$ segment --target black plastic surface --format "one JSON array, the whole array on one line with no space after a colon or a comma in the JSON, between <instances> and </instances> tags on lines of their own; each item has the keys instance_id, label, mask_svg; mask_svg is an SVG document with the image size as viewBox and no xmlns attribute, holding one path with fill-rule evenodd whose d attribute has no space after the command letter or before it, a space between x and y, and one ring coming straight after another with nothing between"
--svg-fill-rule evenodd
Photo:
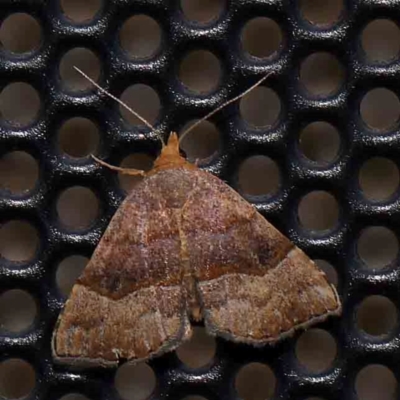
<instances>
[{"instance_id":1,"label":"black plastic surface","mask_svg":"<svg viewBox=\"0 0 400 400\"><path fill-rule=\"evenodd\" d=\"M282 178L279 193L272 197L252 198L261 213L313 258L323 258L336 267L339 278L339 290L344 306L343 316L321 325L336 338L338 352L333 365L322 374L312 374L299 365L294 352L295 337L276 346L257 349L218 340L217 353L211 365L195 371L188 370L173 353L150 362L158 378L154 398L179 399L191 394L201 395L210 400L236 398L234 380L236 371L248 362L266 362L273 370L277 379L275 399L302 399L316 395L325 399L356 399L354 383L357 372L365 365L376 363L386 365L399 377L400 353L398 328L386 338L371 338L359 331L355 323L355 308L368 293L388 296L398 307L400 303L400 276L396 269L386 269L373 273L364 268L355 250L357 237L364 226L383 225L400 234L400 211L398 193L385 203L370 203L361 196L357 181L358 170L363 161L372 156L385 156L397 162L400 157L400 134L397 126L384 136L372 133L359 117L359 106L362 96L374 87L387 87L399 95L400 70L398 61L377 67L366 62L359 43L362 29L371 20L379 17L400 20L400 9L398 1L347 0L340 22L331 28L318 29L300 19L297 1L230 0L218 20L205 27L199 27L184 20L178 1L148 0L107 1L95 18L89 24L74 25L63 17L57 0L2 0L0 4L0 20L15 12L29 13L39 21L43 31L40 49L20 59L5 52L0 52L0 88L14 81L28 82L37 89L41 98L41 112L34 124L18 130L2 122L0 126L0 154L23 149L39 161L41 179L33 193L18 199L3 192L0 199L0 222L23 218L33 224L40 233L41 247L34 261L16 267L4 259L0 261L0 289L21 288L33 295L39 307L38 317L30 330L16 336L0 335L0 360L15 357L25 359L35 367L37 383L31 399L55 399L68 392L78 392L99 400L119 398L113 383L115 371L99 370L77 372L53 365L50 343L53 328L64 301L56 288L54 276L57 263L67 255L80 254L89 257L123 197L114 174L87 158L84 162L74 163L58 153L55 144L55 135L62 122L72 116L88 117L99 126L101 137L100 156L115 165L127 154L138 151L156 155L160 148L156 135L144 127L126 126L118 113L118 105L97 91L91 90L79 95L68 93L61 85L58 69L62 55L74 47L84 47L92 50L101 60L100 85L117 95L134 82L149 84L158 94L163 105L155 127L166 138L170 130L178 130L191 119L201 117L222 102L244 90L269 71L274 73L265 84L277 92L283 105L278 124L266 129L253 129L242 121L236 103L212 118L221 134L220 152L203 167L236 187L238 164L253 153L267 155L278 163ZM65 188L77 185L92 188L101 202L101 216L87 232L74 234L60 227L54 214L57 195ZM340 91L326 99L311 99L302 88L299 79L300 64L310 53L327 50L342 62L345 75ZM135 62L126 58L118 45L118 33L122 24L130 15L149 14L160 24L162 31L162 48L150 61ZM179 62L186 53L194 49L208 49L218 57L223 68L219 88L209 96L195 96L184 88L177 77ZM314 167L300 156L297 143L300 130L308 123L321 120L329 122L340 131L341 147L339 157L326 167ZM334 230L315 236L300 227L296 209L302 196L313 190L325 190L336 196L340 209L339 221ZM265 60L255 60L244 54L240 44L240 32L246 22L256 16L268 16L278 23L285 39L277 55Z\"/></svg>"}]
</instances>

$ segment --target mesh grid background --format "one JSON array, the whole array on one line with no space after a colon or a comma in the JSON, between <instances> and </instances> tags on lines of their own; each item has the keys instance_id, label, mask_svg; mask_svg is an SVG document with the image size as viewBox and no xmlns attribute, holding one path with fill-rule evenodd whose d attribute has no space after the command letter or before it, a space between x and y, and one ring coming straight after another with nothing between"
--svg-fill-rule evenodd
<instances>
[{"instance_id":1,"label":"mesh grid background","mask_svg":"<svg viewBox=\"0 0 400 400\"><path fill-rule=\"evenodd\" d=\"M17 288L27 291L37 302L38 314L32 326L20 334L0 333L0 361L18 357L32 364L36 374L35 386L28 399L56 399L70 392L82 393L93 399L120 399L114 384L115 371L97 370L79 372L53 365L50 346L51 333L64 301L55 284L55 269L60 260L72 254L90 256L124 195L113 173L99 166L88 158L80 162L71 162L57 151L55 136L62 122L71 117L87 117L98 125L101 137L98 155L115 165L134 150L155 156L161 147L156 134L141 126L128 126L120 117L117 104L97 91L89 90L78 95L67 91L60 82L58 67L62 56L71 48L84 47L93 51L100 59L101 69L99 84L117 96L130 84L143 83L152 87L160 98L161 110L154 128L166 138L170 130L178 130L191 119L201 117L221 103L244 90L268 72L274 72L265 84L279 95L282 107L278 122L267 128L253 128L241 119L238 103L211 118L220 133L219 152L201 166L238 189L238 167L245 158L257 154L269 156L280 166L281 186L274 196L248 197L263 215L312 258L326 260L335 266L339 279L338 287L344 306L343 316L318 326L331 333L337 344L337 355L331 366L321 373L309 373L296 359L295 342L298 335L275 346L258 349L217 340L217 350L212 362L200 369L189 370L173 353L151 361L157 382L152 398L183 398L188 395L200 395L210 400L239 398L234 385L235 375L242 366L252 362L265 363L273 370L277 381L273 398L286 399L305 399L311 397L330 399L356 399L355 382L358 372L371 363L388 366L398 380L400 351L398 326L382 337L372 337L359 330L355 322L356 308L367 295L387 296L398 308L400 304L400 277L397 270L389 267L376 272L366 269L356 250L357 240L364 227L385 226L400 235L400 212L398 190L387 201L369 202L361 193L357 178L361 165L372 157L389 157L397 166L400 153L400 134L397 126L383 135L374 132L361 120L359 110L361 98L371 89L385 87L399 95L400 64L396 61L382 65L368 64L360 47L360 33L369 21L379 18L400 21L399 1L346 0L341 20L332 27L320 30L302 20L297 1L230 0L217 20L201 27L184 20L178 1L144 0L109 1L104 3L96 17L87 24L75 25L63 17L58 0L1 0L0 21L15 12L28 13L39 21L42 31L42 42L39 49L25 57L14 57L4 51L0 55L0 88L14 82L27 82L38 91L41 101L40 112L34 123L20 129L4 122L0 126L0 155L17 150L26 151L39 162L40 179L34 190L23 196L13 196L4 191L0 198L0 221L26 220L40 232L40 247L33 260L16 264L1 258L0 263L1 291ZM147 14L157 21L162 31L162 46L150 61L133 62L125 56L118 43L118 34L123 21L134 14ZM82 186L92 189L100 203L100 215L87 231L75 233L64 229L57 220L55 208L56 200L62 191L72 186ZM327 98L309 97L299 81L300 65L307 56L321 50L337 57L343 67L344 79L339 89ZM177 77L178 64L187 53L195 49L209 50L219 59L222 71L218 88L209 95L196 96L185 88ZM310 122L322 120L331 123L340 133L341 145L338 159L323 167L314 167L301 156L298 147L298 132ZM241 29L248 20L265 15L277 22L283 33L283 45L277 54L265 60L257 60L244 54L240 44ZM339 220L332 230L317 234L302 228L297 211L302 197L316 189L332 193L339 205Z\"/></svg>"}]
</instances>

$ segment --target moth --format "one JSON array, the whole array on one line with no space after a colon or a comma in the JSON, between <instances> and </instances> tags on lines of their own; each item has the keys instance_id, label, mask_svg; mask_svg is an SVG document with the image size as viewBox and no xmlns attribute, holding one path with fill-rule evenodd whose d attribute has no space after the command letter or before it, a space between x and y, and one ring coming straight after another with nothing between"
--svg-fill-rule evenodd
<instances>
[{"instance_id":1,"label":"moth","mask_svg":"<svg viewBox=\"0 0 400 400\"><path fill-rule=\"evenodd\" d=\"M203 321L208 333L231 341L259 346L276 342L293 334L296 330L306 328L331 316L340 314L341 304L335 288L329 284L325 275L305 254L266 220L256 209L229 186L213 175L200 169L180 155L178 135L172 132L150 172L122 169L99 162L124 173L144 175L144 179L128 195L113 217L88 264L74 286L55 327L52 339L52 351L56 362L84 366L115 366L122 360L137 362L152 358L173 350L190 338L192 333L191 320ZM267 77L265 77L250 89L216 109L205 118L244 95ZM92 81L95 86L105 91Z\"/></svg>"}]
</instances>

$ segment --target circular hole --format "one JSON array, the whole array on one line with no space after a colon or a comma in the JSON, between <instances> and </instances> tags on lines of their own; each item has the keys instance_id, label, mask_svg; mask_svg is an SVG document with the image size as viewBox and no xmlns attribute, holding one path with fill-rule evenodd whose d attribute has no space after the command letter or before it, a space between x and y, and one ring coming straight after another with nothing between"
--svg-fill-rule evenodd
<instances>
[{"instance_id":1,"label":"circular hole","mask_svg":"<svg viewBox=\"0 0 400 400\"><path fill-rule=\"evenodd\" d=\"M65 395L58 399L61 400L90 400L89 398L81 394L77 393L72 393Z\"/></svg>"},{"instance_id":2,"label":"circular hole","mask_svg":"<svg viewBox=\"0 0 400 400\"><path fill-rule=\"evenodd\" d=\"M307 158L312 161L322 163L327 163L332 161L337 157L340 146L340 137L336 128L330 124L322 121L318 121L308 124L301 132L299 141L300 149Z\"/></svg>"},{"instance_id":3,"label":"circular hole","mask_svg":"<svg viewBox=\"0 0 400 400\"><path fill-rule=\"evenodd\" d=\"M343 10L343 0L330 0L328 3L324 0L300 0L300 10L303 18L305 19L313 25L326 26L332 25L338 21Z\"/></svg>"},{"instance_id":4,"label":"circular hole","mask_svg":"<svg viewBox=\"0 0 400 400\"><path fill-rule=\"evenodd\" d=\"M314 53L306 58L301 65L300 76L300 80L301 82L309 93L314 96L328 96L333 94L338 91L343 81L344 77L343 69L336 57L328 53Z\"/></svg>"},{"instance_id":5,"label":"circular hole","mask_svg":"<svg viewBox=\"0 0 400 400\"><path fill-rule=\"evenodd\" d=\"M184 363L191 368L199 368L204 366L211 362L215 354L216 348L216 343L215 339L207 334L204 328L200 327L193 327L193 335L190 341L186 342L178 348L176 352L180 360Z\"/></svg>"},{"instance_id":6,"label":"circular hole","mask_svg":"<svg viewBox=\"0 0 400 400\"><path fill-rule=\"evenodd\" d=\"M280 172L276 163L270 157L259 155L247 158L239 167L238 182L241 191L246 194L255 196L260 195L273 194L277 192L280 184Z\"/></svg>"},{"instance_id":7,"label":"circular hole","mask_svg":"<svg viewBox=\"0 0 400 400\"><path fill-rule=\"evenodd\" d=\"M369 23L364 30L362 34L362 47L367 57L370 62L384 62L391 61L398 58L400 50L400 28L392 21L384 19L378 19Z\"/></svg>"},{"instance_id":8,"label":"circular hole","mask_svg":"<svg viewBox=\"0 0 400 400\"><path fill-rule=\"evenodd\" d=\"M330 333L321 329L311 329L301 334L296 343L296 356L299 361L305 368L313 373L319 373L329 368L332 364L336 356L337 350L336 341Z\"/></svg>"},{"instance_id":9,"label":"circular hole","mask_svg":"<svg viewBox=\"0 0 400 400\"><path fill-rule=\"evenodd\" d=\"M13 194L21 194L29 191L33 189L38 181L39 171L38 165L35 159L28 153L20 151L15 151L13 152L7 153L0 158L0 188L9 191Z\"/></svg>"},{"instance_id":10,"label":"circular hole","mask_svg":"<svg viewBox=\"0 0 400 400\"><path fill-rule=\"evenodd\" d=\"M130 400L143 400L148 398L153 391L156 385L156 377L152 369L146 364L141 363L136 365L128 364L122 365L117 371L115 377L115 385L119 394L123 399Z\"/></svg>"},{"instance_id":11,"label":"circular hole","mask_svg":"<svg viewBox=\"0 0 400 400\"><path fill-rule=\"evenodd\" d=\"M394 232L385 227L379 226L370 227L363 230L358 240L357 249L360 257L367 267L371 269L381 269L394 261L397 256L399 249L399 243Z\"/></svg>"},{"instance_id":12,"label":"circular hole","mask_svg":"<svg viewBox=\"0 0 400 400\"><path fill-rule=\"evenodd\" d=\"M22 13L15 13L6 18L2 23L0 27L0 43L7 51L18 54L33 51L39 47L41 40L41 28L37 20L28 14Z\"/></svg>"},{"instance_id":13,"label":"circular hole","mask_svg":"<svg viewBox=\"0 0 400 400\"><path fill-rule=\"evenodd\" d=\"M190 396L186 396L181 400L208 400L208 399L202 396L196 395L188 395Z\"/></svg>"},{"instance_id":14,"label":"circular hole","mask_svg":"<svg viewBox=\"0 0 400 400\"><path fill-rule=\"evenodd\" d=\"M225 4L225 0L182 0L180 1L182 11L187 19L200 23L207 23L218 18L223 10Z\"/></svg>"},{"instance_id":15,"label":"circular hole","mask_svg":"<svg viewBox=\"0 0 400 400\"><path fill-rule=\"evenodd\" d=\"M36 90L30 85L23 82L16 82L8 85L0 92L0 112L2 119L13 125L20 126L27 125L33 122L38 115L40 107L40 98Z\"/></svg>"},{"instance_id":16,"label":"circular hole","mask_svg":"<svg viewBox=\"0 0 400 400\"><path fill-rule=\"evenodd\" d=\"M394 162L385 158L375 157L364 163L360 170L359 179L360 186L365 196L371 200L384 200L390 197L397 189L399 185L399 170Z\"/></svg>"},{"instance_id":17,"label":"circular hole","mask_svg":"<svg viewBox=\"0 0 400 400\"><path fill-rule=\"evenodd\" d=\"M72 187L64 191L59 197L57 204L57 211L60 222L66 227L70 229L84 229L89 227L92 225L99 213L99 204L96 195L89 189L84 187L76 186L77 187Z\"/></svg>"},{"instance_id":18,"label":"circular hole","mask_svg":"<svg viewBox=\"0 0 400 400\"><path fill-rule=\"evenodd\" d=\"M304 228L311 230L323 230L332 229L337 224L339 215L339 207L335 198L327 192L323 191L315 191L308 194L301 199L298 210L298 214L300 222Z\"/></svg>"},{"instance_id":19,"label":"circular hole","mask_svg":"<svg viewBox=\"0 0 400 400\"><path fill-rule=\"evenodd\" d=\"M385 88L377 88L366 93L361 102L360 109L361 118L370 128L383 131L394 127L398 122L400 114L400 103L398 98L395 93Z\"/></svg>"},{"instance_id":20,"label":"circular hole","mask_svg":"<svg viewBox=\"0 0 400 400\"><path fill-rule=\"evenodd\" d=\"M95 81L99 80L100 72L100 62L97 56L91 51L85 48L74 48L66 53L61 60L59 69L61 80L67 89L76 92L86 90L94 86L83 76L74 69L75 66L84 72Z\"/></svg>"},{"instance_id":21,"label":"circular hole","mask_svg":"<svg viewBox=\"0 0 400 400\"><path fill-rule=\"evenodd\" d=\"M135 15L127 20L123 25L120 34L120 42L124 51L128 53L129 57L142 59L153 56L159 48L161 41L161 29L157 22L151 17L144 15Z\"/></svg>"},{"instance_id":22,"label":"circular hole","mask_svg":"<svg viewBox=\"0 0 400 400\"><path fill-rule=\"evenodd\" d=\"M23 290L15 289L4 292L0 297L0 329L4 332L12 332L14 333L23 331L29 328L33 324L37 311L35 302L32 296Z\"/></svg>"},{"instance_id":23,"label":"circular hole","mask_svg":"<svg viewBox=\"0 0 400 400\"><path fill-rule=\"evenodd\" d=\"M218 151L220 142L220 135L218 130L214 124L208 121L204 121L200 124L184 137L180 144L181 149L186 153L188 159L192 161L200 159L205 159L212 156ZM198 120L193 120L182 128L182 133Z\"/></svg>"},{"instance_id":24,"label":"circular hole","mask_svg":"<svg viewBox=\"0 0 400 400\"><path fill-rule=\"evenodd\" d=\"M0 226L0 256L10 261L19 262L31 260L35 255L38 249L39 243L39 236L37 230L27 222L18 220L14 220L6 223Z\"/></svg>"},{"instance_id":25,"label":"circular hole","mask_svg":"<svg viewBox=\"0 0 400 400\"><path fill-rule=\"evenodd\" d=\"M20 399L30 394L34 388L35 384L35 371L31 365L24 360L14 358L16 359L8 359L0 363L0 396L9 399Z\"/></svg>"},{"instance_id":26,"label":"circular hole","mask_svg":"<svg viewBox=\"0 0 400 400\"><path fill-rule=\"evenodd\" d=\"M245 400L264 400L272 397L275 390L276 380L274 373L269 366L259 363L249 363L240 369L235 380L235 387L239 397Z\"/></svg>"},{"instance_id":27,"label":"circular hole","mask_svg":"<svg viewBox=\"0 0 400 400\"><path fill-rule=\"evenodd\" d=\"M251 91L249 94L240 100L240 110L241 116L246 122L254 127L265 127L274 125L277 121L281 111L281 104L280 99L276 93L270 88L259 86Z\"/></svg>"},{"instance_id":28,"label":"circular hole","mask_svg":"<svg viewBox=\"0 0 400 400\"><path fill-rule=\"evenodd\" d=\"M207 93L215 89L219 83L221 72L220 64L218 58L210 52L201 50L197 51L193 51L186 56L181 63L179 71L179 77L183 84L190 90L197 93Z\"/></svg>"},{"instance_id":29,"label":"circular hole","mask_svg":"<svg viewBox=\"0 0 400 400\"><path fill-rule=\"evenodd\" d=\"M265 58L270 56L279 50L282 42L282 32L278 24L270 18L262 17L257 17L246 23L243 29L242 36L242 44L244 51L245 51L252 56L259 58Z\"/></svg>"},{"instance_id":30,"label":"circular hole","mask_svg":"<svg viewBox=\"0 0 400 400\"><path fill-rule=\"evenodd\" d=\"M318 259L320 260L313 260L316 264L326 275L328 282L335 286L339 285L338 284L338 276L336 270L331 264L324 260Z\"/></svg>"},{"instance_id":31,"label":"circular hole","mask_svg":"<svg viewBox=\"0 0 400 400\"><path fill-rule=\"evenodd\" d=\"M144 153L137 153L128 156L124 159L120 165L120 167L125 168L129 168L147 171L151 170L154 162L154 158ZM143 176L132 176L126 175L119 173L118 176L120 185L123 190L128 193L141 181L143 180Z\"/></svg>"},{"instance_id":32,"label":"circular hole","mask_svg":"<svg viewBox=\"0 0 400 400\"><path fill-rule=\"evenodd\" d=\"M374 295L366 298L360 305L357 311L357 328L370 335L377 336L388 334L392 331L397 323L397 309L393 302L384 296Z\"/></svg>"},{"instance_id":33,"label":"circular hole","mask_svg":"<svg viewBox=\"0 0 400 400\"><path fill-rule=\"evenodd\" d=\"M391 400L396 398L397 386L397 381L392 371L385 366L377 364L372 364L363 368L357 375L355 385L358 400Z\"/></svg>"},{"instance_id":34,"label":"circular hole","mask_svg":"<svg viewBox=\"0 0 400 400\"><path fill-rule=\"evenodd\" d=\"M89 260L85 257L76 255L65 258L60 264L57 269L56 276L56 281L59 288L64 297L68 297L73 286L85 267Z\"/></svg>"},{"instance_id":35,"label":"circular hole","mask_svg":"<svg viewBox=\"0 0 400 400\"><path fill-rule=\"evenodd\" d=\"M96 152L99 144L99 134L97 126L91 121L85 118L75 117L65 122L61 128L59 134L59 145L61 150L72 157L78 158L85 157Z\"/></svg>"},{"instance_id":36,"label":"circular hole","mask_svg":"<svg viewBox=\"0 0 400 400\"><path fill-rule=\"evenodd\" d=\"M101 5L101 0L85 0L83 3L82 0L61 0L61 7L63 12L65 16L74 22L81 23L90 21L96 14L99 10Z\"/></svg>"},{"instance_id":37,"label":"circular hole","mask_svg":"<svg viewBox=\"0 0 400 400\"><path fill-rule=\"evenodd\" d=\"M120 97L121 102L122 101L134 110L151 124L154 125L158 116L160 109L160 101L156 91L149 86L142 84L136 84L127 88ZM143 122L123 107L120 105L120 112L123 117L129 124L136 125L143 125Z\"/></svg>"}]
</instances>

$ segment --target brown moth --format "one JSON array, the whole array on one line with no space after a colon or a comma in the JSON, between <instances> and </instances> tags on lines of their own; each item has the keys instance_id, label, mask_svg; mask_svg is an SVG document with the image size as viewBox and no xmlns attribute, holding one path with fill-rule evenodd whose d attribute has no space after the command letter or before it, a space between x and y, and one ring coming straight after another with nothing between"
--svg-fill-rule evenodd
<instances>
[{"instance_id":1,"label":"brown moth","mask_svg":"<svg viewBox=\"0 0 400 400\"><path fill-rule=\"evenodd\" d=\"M115 366L121 359L136 362L145 360L173 350L191 337L192 329L190 320L203 320L207 333L235 342L259 345L276 342L291 335L297 330L325 320L328 316L340 314L341 309L340 300L334 287L329 284L324 273L298 248L276 229L233 189L216 177L198 168L180 156L178 135L172 132L150 172L123 169L124 173L145 175L144 179L129 194L116 212L88 264L74 286L56 325L52 340L53 356L58 362L83 366Z\"/></svg>"}]
</instances>

